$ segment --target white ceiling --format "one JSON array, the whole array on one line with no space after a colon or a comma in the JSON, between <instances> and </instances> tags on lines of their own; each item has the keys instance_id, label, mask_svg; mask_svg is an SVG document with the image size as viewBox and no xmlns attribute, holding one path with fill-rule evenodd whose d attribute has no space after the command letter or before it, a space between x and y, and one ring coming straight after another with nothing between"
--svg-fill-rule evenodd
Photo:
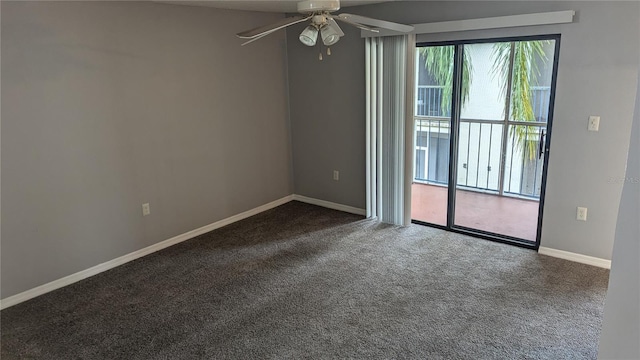
<instances>
[{"instance_id":1,"label":"white ceiling","mask_svg":"<svg viewBox=\"0 0 640 360\"><path fill-rule=\"evenodd\" d=\"M238 10L273 12L283 13L288 12L293 13L297 12L297 6L298 0L283 0L279 1L267 0L213 0L203 1L181 0L161 0L160 2L193 6L202 6ZM342 8L350 6L354 6L393 1L398 1L396 0L343 0L340 2Z\"/></svg>"}]
</instances>

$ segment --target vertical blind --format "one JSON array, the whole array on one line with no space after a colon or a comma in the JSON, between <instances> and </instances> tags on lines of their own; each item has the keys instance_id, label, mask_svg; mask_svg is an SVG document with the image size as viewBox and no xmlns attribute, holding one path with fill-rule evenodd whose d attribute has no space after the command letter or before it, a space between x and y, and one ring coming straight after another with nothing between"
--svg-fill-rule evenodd
<instances>
[{"instance_id":1,"label":"vertical blind","mask_svg":"<svg viewBox=\"0 0 640 360\"><path fill-rule=\"evenodd\" d=\"M411 64L413 57L410 52L415 46L415 38L412 34L401 36L373 37L365 39L366 99L366 184L367 216L391 224L404 225L408 219L407 194L409 190L405 175L407 168L411 163L405 154L407 125L411 125L413 121L407 121L411 114L408 98L412 100L413 95L408 82L413 80L413 68Z\"/></svg>"}]
</instances>

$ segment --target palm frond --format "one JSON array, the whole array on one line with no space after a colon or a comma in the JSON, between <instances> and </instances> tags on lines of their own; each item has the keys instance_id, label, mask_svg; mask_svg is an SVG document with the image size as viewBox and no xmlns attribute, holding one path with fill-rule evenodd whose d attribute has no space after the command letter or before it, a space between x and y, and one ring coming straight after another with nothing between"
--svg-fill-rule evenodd
<instances>
[{"instance_id":1,"label":"palm frond","mask_svg":"<svg viewBox=\"0 0 640 360\"><path fill-rule=\"evenodd\" d=\"M538 40L536 41L527 41L495 43L493 47L493 65L492 70L493 76L499 76L501 87L501 96L506 96L509 89L508 79L510 64L510 59L513 52L513 67L511 89L509 105L509 118L518 121L536 121L533 109L531 84L540 74L537 64L536 56L543 62L548 61L544 49L544 45L550 42L546 40ZM524 150L529 159L534 159L537 151L536 143L538 139L537 128L517 124L510 129L510 135L518 147Z\"/></svg>"},{"instance_id":2,"label":"palm frond","mask_svg":"<svg viewBox=\"0 0 640 360\"><path fill-rule=\"evenodd\" d=\"M443 113L447 113L451 110L451 106L453 83L453 70L454 64L455 46L432 46L428 47L422 47L418 50L425 59L425 67L428 73L434 78L438 85L444 87L443 94L440 105ZM469 97L469 92L471 81L472 66L470 57L468 53L463 53L463 64L461 101L463 106L467 101Z\"/></svg>"},{"instance_id":3,"label":"palm frond","mask_svg":"<svg viewBox=\"0 0 640 360\"><path fill-rule=\"evenodd\" d=\"M493 62L491 70L494 77L498 77L500 84L500 96L506 98L509 94L509 118L518 121L536 121L533 109L531 84L540 76L537 59L544 63L548 60L544 51L544 45L549 44L549 40L537 40L534 41L500 42L494 43L492 52ZM431 46L418 49L425 60L424 65L428 72L444 90L440 105L443 113L448 113L451 108L455 46ZM538 127L516 125L511 128L509 132L514 142L525 151L525 155L532 159L536 156L538 136ZM472 78L473 66L469 52L463 52L461 95L461 107L468 102ZM508 82L512 52L513 54L513 63L511 89L510 94ZM507 112L506 104L503 113Z\"/></svg>"}]
</instances>

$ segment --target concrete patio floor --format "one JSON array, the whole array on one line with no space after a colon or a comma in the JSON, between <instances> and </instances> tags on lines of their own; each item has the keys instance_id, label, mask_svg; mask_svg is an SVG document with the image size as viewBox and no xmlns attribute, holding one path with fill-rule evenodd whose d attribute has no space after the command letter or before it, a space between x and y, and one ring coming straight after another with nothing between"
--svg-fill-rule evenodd
<instances>
[{"instance_id":1,"label":"concrete patio floor","mask_svg":"<svg viewBox=\"0 0 640 360\"><path fill-rule=\"evenodd\" d=\"M535 200L528 200L458 189L456 197L456 206L455 225L471 228L514 237L530 241L536 241L539 202ZM447 211L447 188L442 186L414 183L412 187L412 209L411 213L412 219L439 225L446 225Z\"/></svg>"}]
</instances>

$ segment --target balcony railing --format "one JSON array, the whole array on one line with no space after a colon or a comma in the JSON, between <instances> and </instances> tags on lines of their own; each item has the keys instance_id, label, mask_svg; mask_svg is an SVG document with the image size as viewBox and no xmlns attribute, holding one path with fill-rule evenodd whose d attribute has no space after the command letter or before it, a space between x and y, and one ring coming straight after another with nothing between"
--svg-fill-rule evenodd
<instances>
[{"instance_id":1,"label":"balcony railing","mask_svg":"<svg viewBox=\"0 0 640 360\"><path fill-rule=\"evenodd\" d=\"M504 121L461 119L458 143L458 173L457 185L468 189L535 198L539 198L541 186L543 155L538 153L539 141L546 131L550 94L550 87L538 86L532 88L532 105L537 125L509 125L506 141L503 145ZM418 86L417 93L415 135L415 180L438 184L447 184L449 172L450 110L442 108L443 86Z\"/></svg>"},{"instance_id":2,"label":"balcony railing","mask_svg":"<svg viewBox=\"0 0 640 360\"><path fill-rule=\"evenodd\" d=\"M433 85L418 85L417 92L416 115L430 117L450 117L450 109L446 107L443 110L442 101L445 87ZM547 122L550 96L550 86L531 86L532 95L532 99L531 103L534 113L535 118L537 122Z\"/></svg>"},{"instance_id":3,"label":"balcony railing","mask_svg":"<svg viewBox=\"0 0 640 360\"><path fill-rule=\"evenodd\" d=\"M546 86L531 86L532 94L532 99L531 103L536 121L541 122L547 122L548 118L549 105L550 95L550 87Z\"/></svg>"},{"instance_id":4,"label":"balcony railing","mask_svg":"<svg viewBox=\"0 0 640 360\"><path fill-rule=\"evenodd\" d=\"M434 117L446 117L450 116L450 109L442 109L442 100L444 93L444 86L426 85L418 85L417 92L416 115Z\"/></svg>"},{"instance_id":5,"label":"balcony railing","mask_svg":"<svg viewBox=\"0 0 640 360\"><path fill-rule=\"evenodd\" d=\"M545 127L538 125L526 126L520 124L521 142L514 134L517 125L510 125L504 153L504 163L502 163L503 130L504 124L482 120L462 119L460 125L460 130L458 154L457 185L467 189L535 198L540 197L543 157L538 151L539 140ZM415 148L415 181L442 184L448 184L450 128L450 119L417 117L415 129L416 150Z\"/></svg>"}]
</instances>

